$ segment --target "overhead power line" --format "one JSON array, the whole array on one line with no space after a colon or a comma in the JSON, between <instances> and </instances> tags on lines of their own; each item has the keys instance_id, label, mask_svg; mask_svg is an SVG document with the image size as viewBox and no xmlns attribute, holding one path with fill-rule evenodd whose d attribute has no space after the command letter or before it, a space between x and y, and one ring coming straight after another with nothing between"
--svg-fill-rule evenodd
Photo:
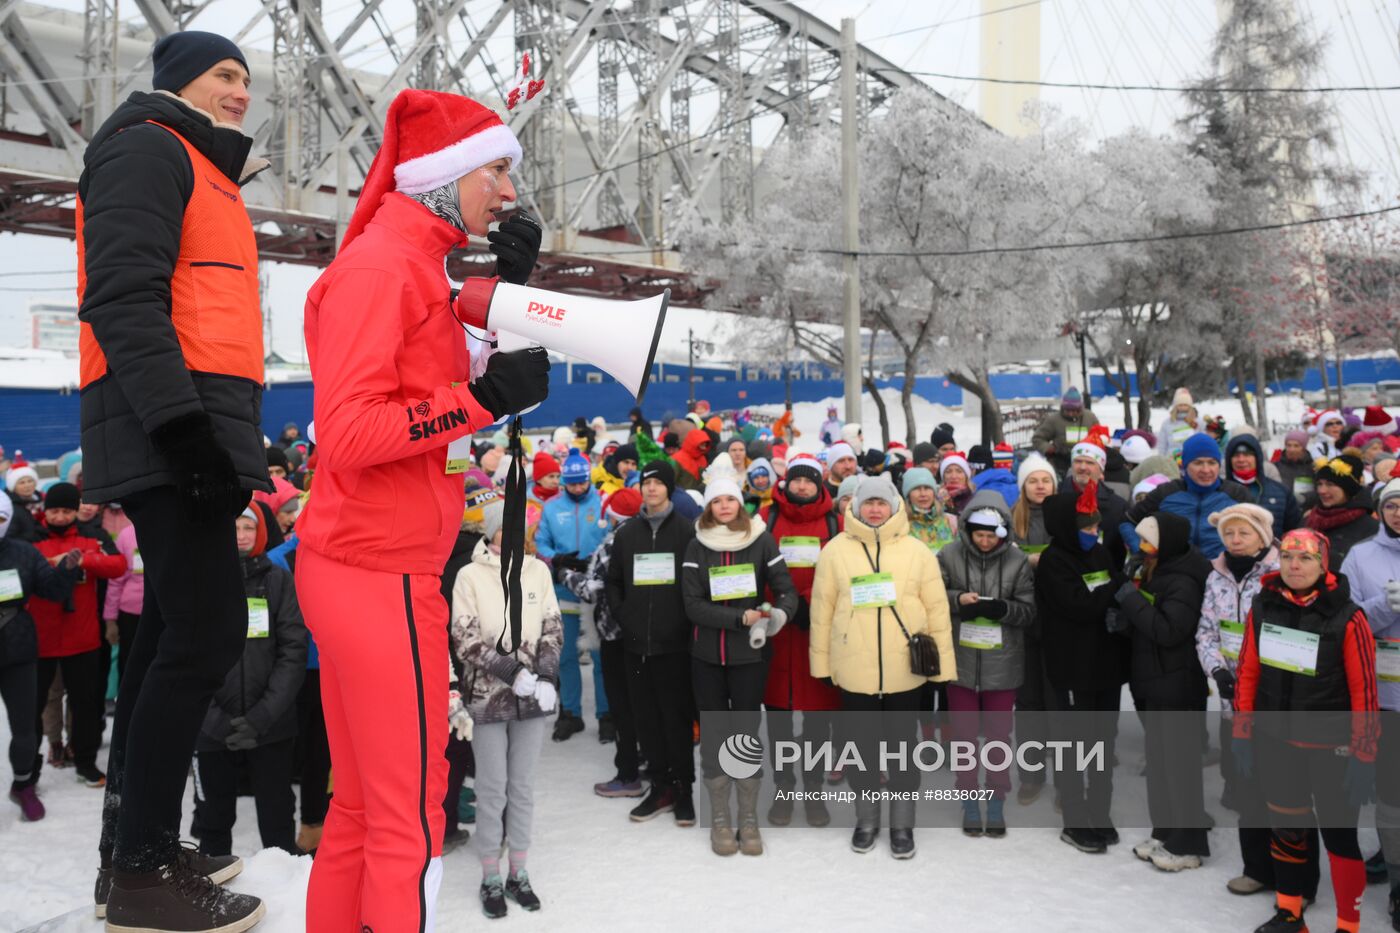
<instances>
[{"instance_id":1,"label":"overhead power line","mask_svg":"<svg viewBox=\"0 0 1400 933\"><path fill-rule=\"evenodd\" d=\"M926 71L906 71L910 75L982 83L1076 89L1124 91L1145 91L1179 93L1210 91L1221 93L1319 93L1400 91L1400 85L1376 86L1284 87L1218 87L1210 85L1188 86L1110 84L1044 81L1040 80L1001 78L977 75L963 75ZM891 71L895 70L877 68L872 71Z\"/></svg>"}]
</instances>

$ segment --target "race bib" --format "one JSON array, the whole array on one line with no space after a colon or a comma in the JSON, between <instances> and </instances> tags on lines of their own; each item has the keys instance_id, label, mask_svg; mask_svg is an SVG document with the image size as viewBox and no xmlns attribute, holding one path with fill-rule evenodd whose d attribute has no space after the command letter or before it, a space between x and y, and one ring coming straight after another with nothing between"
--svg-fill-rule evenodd
<instances>
[{"instance_id":1,"label":"race bib","mask_svg":"<svg viewBox=\"0 0 1400 933\"><path fill-rule=\"evenodd\" d=\"M23 599L24 595L23 584L17 569L0 570L0 602L5 602Z\"/></svg>"},{"instance_id":2,"label":"race bib","mask_svg":"<svg viewBox=\"0 0 1400 933\"><path fill-rule=\"evenodd\" d=\"M1294 478L1293 487L1293 492L1296 498L1300 499L1304 498L1313 492L1315 487L1313 477L1309 476L1298 476Z\"/></svg>"},{"instance_id":3,"label":"race bib","mask_svg":"<svg viewBox=\"0 0 1400 933\"><path fill-rule=\"evenodd\" d=\"M750 563L710 568L708 573L711 598L716 601L723 601L758 596L754 566Z\"/></svg>"},{"instance_id":4,"label":"race bib","mask_svg":"<svg viewBox=\"0 0 1400 933\"><path fill-rule=\"evenodd\" d=\"M853 608L869 608L892 607L897 603L897 594L892 574L888 572L880 572L851 578Z\"/></svg>"},{"instance_id":5,"label":"race bib","mask_svg":"<svg viewBox=\"0 0 1400 933\"><path fill-rule=\"evenodd\" d=\"M1377 656L1376 662L1379 681L1391 683L1400 683L1400 640L1384 639L1376 639Z\"/></svg>"},{"instance_id":6,"label":"race bib","mask_svg":"<svg viewBox=\"0 0 1400 933\"><path fill-rule=\"evenodd\" d=\"M1231 620L1221 620L1219 624L1221 654L1226 658L1237 662L1242 648L1245 631L1243 623Z\"/></svg>"},{"instance_id":7,"label":"race bib","mask_svg":"<svg viewBox=\"0 0 1400 933\"><path fill-rule=\"evenodd\" d=\"M672 554L658 553L647 553L634 555L633 578L634 585L640 586L651 585L666 585L675 583L674 558Z\"/></svg>"},{"instance_id":8,"label":"race bib","mask_svg":"<svg viewBox=\"0 0 1400 933\"><path fill-rule=\"evenodd\" d=\"M821 547L821 540L816 537L793 537L783 536L779 542L779 549L786 563L789 568L810 568L815 566Z\"/></svg>"},{"instance_id":9,"label":"race bib","mask_svg":"<svg viewBox=\"0 0 1400 933\"><path fill-rule=\"evenodd\" d=\"M1261 630L1259 649L1261 663L1279 669L1309 676L1316 676L1316 661L1320 639L1317 635L1264 622Z\"/></svg>"},{"instance_id":10,"label":"race bib","mask_svg":"<svg viewBox=\"0 0 1400 933\"><path fill-rule=\"evenodd\" d=\"M270 621L267 600L260 598L248 598L247 601L249 622L248 623L247 637L251 639L256 638L268 638L270 633Z\"/></svg>"},{"instance_id":11,"label":"race bib","mask_svg":"<svg viewBox=\"0 0 1400 933\"><path fill-rule=\"evenodd\" d=\"M581 604L577 602L564 600L558 603L562 615L580 615L581 611Z\"/></svg>"},{"instance_id":12,"label":"race bib","mask_svg":"<svg viewBox=\"0 0 1400 933\"><path fill-rule=\"evenodd\" d=\"M1071 444L1076 444L1084 440L1088 434L1088 428L1081 425L1067 425L1065 431L1067 441Z\"/></svg>"},{"instance_id":13,"label":"race bib","mask_svg":"<svg viewBox=\"0 0 1400 933\"><path fill-rule=\"evenodd\" d=\"M999 649L1003 647L1002 624L981 618L972 621L959 623L959 644L963 647L984 650Z\"/></svg>"},{"instance_id":14,"label":"race bib","mask_svg":"<svg viewBox=\"0 0 1400 933\"><path fill-rule=\"evenodd\" d=\"M131 572L136 575L144 575L144 562L139 549L133 551L131 563Z\"/></svg>"},{"instance_id":15,"label":"race bib","mask_svg":"<svg viewBox=\"0 0 1400 933\"><path fill-rule=\"evenodd\" d=\"M1033 555L1042 553L1048 548L1047 544L1036 545L1026 544L1017 545L1022 552L1028 555Z\"/></svg>"},{"instance_id":16,"label":"race bib","mask_svg":"<svg viewBox=\"0 0 1400 933\"><path fill-rule=\"evenodd\" d=\"M1107 585L1111 582L1111 574L1108 570L1103 570L1082 575L1082 579L1089 591L1092 592L1101 587Z\"/></svg>"},{"instance_id":17,"label":"race bib","mask_svg":"<svg viewBox=\"0 0 1400 933\"><path fill-rule=\"evenodd\" d=\"M451 442L448 446L446 457L445 473L449 475L464 473L473 467L471 459L472 449L472 435L469 434Z\"/></svg>"}]
</instances>

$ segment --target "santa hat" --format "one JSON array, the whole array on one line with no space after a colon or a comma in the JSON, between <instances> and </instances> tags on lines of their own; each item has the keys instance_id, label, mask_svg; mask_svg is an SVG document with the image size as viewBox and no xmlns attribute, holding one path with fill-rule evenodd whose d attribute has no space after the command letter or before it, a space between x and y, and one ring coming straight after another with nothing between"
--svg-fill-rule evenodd
<instances>
[{"instance_id":1,"label":"santa hat","mask_svg":"<svg viewBox=\"0 0 1400 933\"><path fill-rule=\"evenodd\" d=\"M1097 483L1091 480L1085 486L1076 500L1075 508L1076 514L1076 527L1081 530L1100 523L1101 519L1097 501Z\"/></svg>"},{"instance_id":2,"label":"santa hat","mask_svg":"<svg viewBox=\"0 0 1400 933\"><path fill-rule=\"evenodd\" d=\"M1369 432L1381 434L1389 434L1396 433L1396 420L1382 406L1367 406L1363 421L1363 429Z\"/></svg>"},{"instance_id":3,"label":"santa hat","mask_svg":"<svg viewBox=\"0 0 1400 933\"><path fill-rule=\"evenodd\" d=\"M1339 411L1329 409L1319 413L1314 417L1313 422L1309 430L1310 434L1317 434L1321 432L1326 425L1334 421L1341 422L1345 425L1345 420Z\"/></svg>"},{"instance_id":4,"label":"santa hat","mask_svg":"<svg viewBox=\"0 0 1400 933\"><path fill-rule=\"evenodd\" d=\"M369 170L341 246L342 251L364 230L387 193L417 194L433 190L503 157L510 159L512 168L519 165L523 151L514 133L495 112L464 96L426 90L406 89L397 94L388 110L380 147Z\"/></svg>"},{"instance_id":5,"label":"santa hat","mask_svg":"<svg viewBox=\"0 0 1400 933\"><path fill-rule=\"evenodd\" d=\"M943 456L938 465L940 482L944 479L948 466L958 466L969 480L973 475L966 455L956 451Z\"/></svg>"},{"instance_id":6,"label":"santa hat","mask_svg":"<svg viewBox=\"0 0 1400 933\"><path fill-rule=\"evenodd\" d=\"M627 519L636 515L642 506L642 498L637 489L630 487L625 487L614 492L605 499L603 508L605 515L614 519L619 524Z\"/></svg>"},{"instance_id":7,"label":"santa hat","mask_svg":"<svg viewBox=\"0 0 1400 933\"><path fill-rule=\"evenodd\" d=\"M17 484L21 479L28 478L33 479L37 484L38 478L37 472L32 468L26 465L14 466L5 474L6 487L9 491L13 492Z\"/></svg>"}]
</instances>

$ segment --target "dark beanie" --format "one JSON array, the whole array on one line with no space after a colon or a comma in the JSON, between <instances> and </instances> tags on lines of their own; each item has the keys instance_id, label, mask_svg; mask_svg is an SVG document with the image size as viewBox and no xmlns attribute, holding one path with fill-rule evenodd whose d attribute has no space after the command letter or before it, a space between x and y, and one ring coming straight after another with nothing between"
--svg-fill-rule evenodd
<instances>
[{"instance_id":1,"label":"dark beanie","mask_svg":"<svg viewBox=\"0 0 1400 933\"><path fill-rule=\"evenodd\" d=\"M614 452L613 457L619 462L629 460L635 462L639 462L639 455L636 445L630 444L620 444Z\"/></svg>"},{"instance_id":2,"label":"dark beanie","mask_svg":"<svg viewBox=\"0 0 1400 933\"><path fill-rule=\"evenodd\" d=\"M932 432L931 437L931 442L935 448L939 448L943 446L956 443L952 431L940 427Z\"/></svg>"},{"instance_id":3,"label":"dark beanie","mask_svg":"<svg viewBox=\"0 0 1400 933\"><path fill-rule=\"evenodd\" d=\"M928 442L921 442L915 445L912 455L912 459L915 464L920 464L926 461L938 459L938 452L936 446Z\"/></svg>"},{"instance_id":4,"label":"dark beanie","mask_svg":"<svg viewBox=\"0 0 1400 933\"><path fill-rule=\"evenodd\" d=\"M176 93L218 63L232 58L250 72L245 57L236 44L225 37L212 33L200 31L185 31L167 35L156 42L152 52L154 71L152 83L153 89Z\"/></svg>"},{"instance_id":5,"label":"dark beanie","mask_svg":"<svg viewBox=\"0 0 1400 933\"><path fill-rule=\"evenodd\" d=\"M662 482L665 486L669 496L674 494L675 488L675 473L669 462L662 460L652 462L641 468L640 483L644 483L648 479L654 478Z\"/></svg>"},{"instance_id":6,"label":"dark beanie","mask_svg":"<svg viewBox=\"0 0 1400 933\"><path fill-rule=\"evenodd\" d=\"M290 471L290 466L288 456L284 449L273 446L266 449L267 466L270 468L275 466Z\"/></svg>"},{"instance_id":7,"label":"dark beanie","mask_svg":"<svg viewBox=\"0 0 1400 933\"><path fill-rule=\"evenodd\" d=\"M45 509L78 509L81 501L81 495L77 486L63 481L52 486L45 495L44 505Z\"/></svg>"}]
</instances>

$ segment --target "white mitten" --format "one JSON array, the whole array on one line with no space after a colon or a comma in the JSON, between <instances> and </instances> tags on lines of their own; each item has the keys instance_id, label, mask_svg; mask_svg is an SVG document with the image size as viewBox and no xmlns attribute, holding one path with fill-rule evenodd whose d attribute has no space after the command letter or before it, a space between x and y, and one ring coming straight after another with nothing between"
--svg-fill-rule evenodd
<instances>
[{"instance_id":1,"label":"white mitten","mask_svg":"<svg viewBox=\"0 0 1400 933\"><path fill-rule=\"evenodd\" d=\"M557 692L552 683L544 680L538 680L534 690L534 697L542 712L547 713L553 712L557 704Z\"/></svg>"},{"instance_id":2,"label":"white mitten","mask_svg":"<svg viewBox=\"0 0 1400 933\"><path fill-rule=\"evenodd\" d=\"M454 689L449 692L449 722L452 730L461 741L468 741L472 740L473 721L468 711L464 705L459 691Z\"/></svg>"},{"instance_id":3,"label":"white mitten","mask_svg":"<svg viewBox=\"0 0 1400 933\"><path fill-rule=\"evenodd\" d=\"M1393 612L1400 613L1400 580L1392 580L1387 582L1386 587L1387 604L1389 609Z\"/></svg>"},{"instance_id":4,"label":"white mitten","mask_svg":"<svg viewBox=\"0 0 1400 933\"><path fill-rule=\"evenodd\" d=\"M517 697L526 698L534 695L538 678L534 673L527 669L522 668L516 677L512 685L512 690Z\"/></svg>"},{"instance_id":5,"label":"white mitten","mask_svg":"<svg viewBox=\"0 0 1400 933\"><path fill-rule=\"evenodd\" d=\"M769 613L769 620L767 624L767 633L770 638L775 636L784 627L788 620L786 613L782 610L778 608L772 608Z\"/></svg>"},{"instance_id":6,"label":"white mitten","mask_svg":"<svg viewBox=\"0 0 1400 933\"><path fill-rule=\"evenodd\" d=\"M751 648L760 649L765 645L768 635L768 628L771 623L770 618L765 617L751 625L748 630L749 634L749 641Z\"/></svg>"}]
</instances>

